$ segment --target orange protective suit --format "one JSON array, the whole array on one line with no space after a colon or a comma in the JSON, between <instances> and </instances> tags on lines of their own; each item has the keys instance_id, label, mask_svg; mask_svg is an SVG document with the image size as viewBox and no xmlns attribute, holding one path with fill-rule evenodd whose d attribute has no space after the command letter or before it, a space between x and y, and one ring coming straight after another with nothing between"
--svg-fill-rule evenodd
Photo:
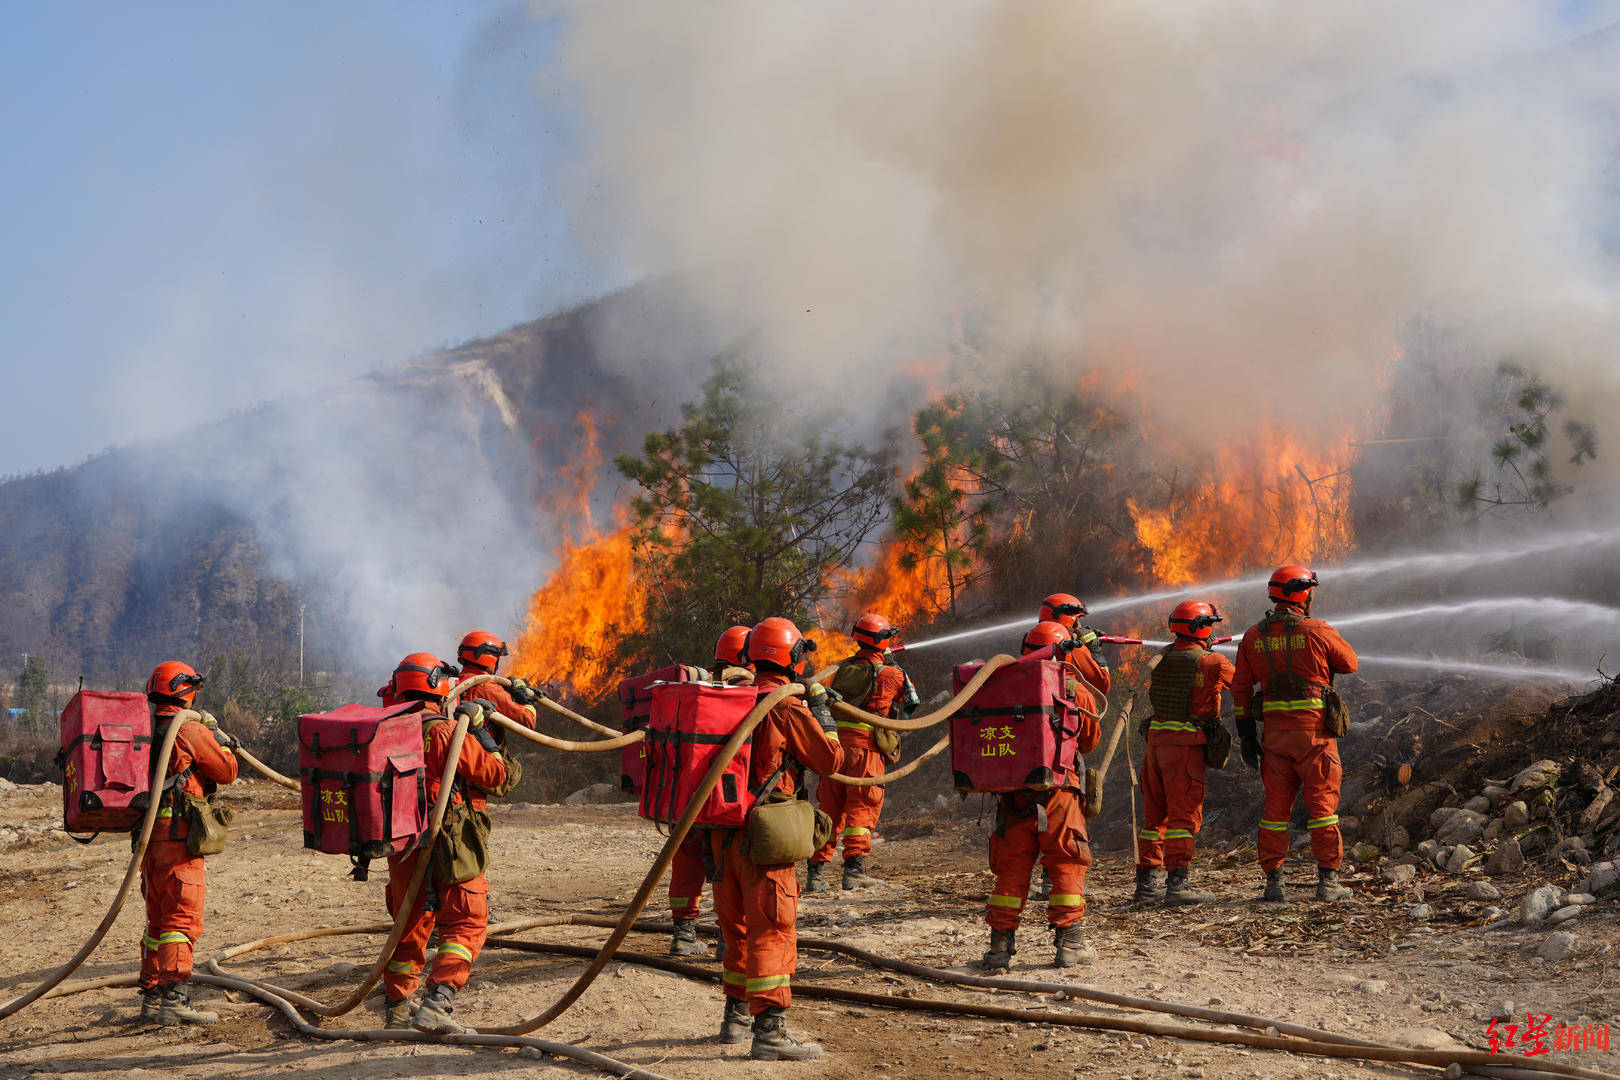
<instances>
[{"instance_id":1,"label":"orange protective suit","mask_svg":"<svg viewBox=\"0 0 1620 1080\"><path fill-rule=\"evenodd\" d=\"M506 718L531 730L535 730L537 722L537 706L518 704L506 688L494 682L481 684L466 693L466 699L487 702ZM468 667L462 674L463 679L483 673ZM505 731L496 724L492 730L500 738L504 737Z\"/></svg>"},{"instance_id":2,"label":"orange protective suit","mask_svg":"<svg viewBox=\"0 0 1620 1080\"><path fill-rule=\"evenodd\" d=\"M193 947L204 929L205 859L187 852L186 839L190 832L174 796L164 796L154 830L141 864L141 890L146 903L146 930L142 939L139 984L143 990L186 981L192 973ZM170 778L191 771L176 790L200 797L212 791L214 785L235 781L238 767L235 756L220 746L206 726L189 719L182 724L170 756L168 771ZM159 738L177 709L154 714L154 728Z\"/></svg>"},{"instance_id":3,"label":"orange protective suit","mask_svg":"<svg viewBox=\"0 0 1620 1080\"><path fill-rule=\"evenodd\" d=\"M1269 617L1246 631L1238 650L1232 686L1236 724L1241 738L1254 738L1256 719L1263 723L1261 770L1266 800L1259 827L1258 845L1261 868L1268 871L1281 867L1288 851L1288 823L1296 796L1303 790L1313 853L1319 868L1337 869L1343 860L1343 845L1337 817L1342 773L1336 740L1323 730L1323 707L1320 694L1333 675L1353 673L1359 668L1356 654L1335 629L1322 620L1304 616L1303 606L1279 602L1273 612L1297 618L1292 627L1282 619ZM1254 696L1270 676L1284 673L1299 675L1311 685L1305 696L1277 701L1267 694L1256 718Z\"/></svg>"},{"instance_id":4,"label":"orange protective suit","mask_svg":"<svg viewBox=\"0 0 1620 1080\"><path fill-rule=\"evenodd\" d=\"M850 786L830 779L819 782L817 795L820 808L833 819L833 838L810 858L810 863L823 864L831 860L842 837L844 859L863 857L871 852L871 834L880 819L885 790L882 785ZM839 718L836 722L838 738L843 749L844 763L840 771L849 776L861 778L884 775L888 761L875 747L872 725ZM895 704L905 687L905 675L899 667L885 662L881 650L860 649L854 660L877 665L873 688L857 707L878 715L892 716Z\"/></svg>"},{"instance_id":5,"label":"orange protective suit","mask_svg":"<svg viewBox=\"0 0 1620 1080\"><path fill-rule=\"evenodd\" d=\"M1013 930L1019 926L1037 857L1041 860L1053 885L1047 901L1047 921L1053 927L1067 927L1080 921L1085 913L1084 879L1092 860L1084 810L1084 796L1079 774L1071 769L1054 790L1013 792L999 795L996 826L989 843L989 863L996 880L986 905L986 921L992 930ZM1083 754L1095 750L1101 738L1100 714L1107 700L1086 688L1086 683L1105 696L1111 685L1109 670L1098 663L1085 646L1072 650L1065 662L1071 673L1070 695L1088 712L1081 713L1077 750ZM1084 683L1074 682L1073 676L1084 678Z\"/></svg>"},{"instance_id":6,"label":"orange protective suit","mask_svg":"<svg viewBox=\"0 0 1620 1080\"><path fill-rule=\"evenodd\" d=\"M723 986L726 997L747 1000L754 1016L771 1007L790 1007L791 978L796 968L796 919L799 888L793 864L759 865L742 851L743 830L710 830L708 835L721 877L714 887L715 913L727 945ZM762 785L787 756L821 776L839 771L843 764L843 751L834 733L824 731L801 699L795 697L778 704L753 732L750 785ZM760 673L756 683L762 695L791 681L786 673ZM779 781L778 789L790 792L797 790L792 768Z\"/></svg>"},{"instance_id":7,"label":"orange protective suit","mask_svg":"<svg viewBox=\"0 0 1620 1080\"><path fill-rule=\"evenodd\" d=\"M1138 869L1161 867L1174 870L1191 866L1196 837L1201 827L1206 786L1205 746L1209 737L1197 721L1206 717L1220 718L1221 691L1230 685L1235 666L1223 656L1211 651L1200 657L1192 679L1188 721L1154 717L1149 721L1146 754L1140 784L1143 796L1143 826L1138 830ZM1180 639L1173 647L1176 651L1199 649L1198 645Z\"/></svg>"},{"instance_id":8,"label":"orange protective suit","mask_svg":"<svg viewBox=\"0 0 1620 1080\"><path fill-rule=\"evenodd\" d=\"M445 984L458 989L465 984L486 937L488 922L488 880L484 875L456 885L433 882L430 872L417 896L403 934L386 967L383 980L386 996L391 1003L406 999L416 989L425 958L426 945L436 925L439 931L439 945L429 978L430 984ZM458 782L451 795L451 805L461 804L464 790L472 809L483 810L488 802L484 788L498 788L508 779L505 759L484 749L470 735L463 740L456 768ZM428 804L437 800L454 724L447 721L434 724L424 738ZM386 903L390 916L396 915L419 859L431 856L430 850L390 854ZM422 715L424 726L442 715L431 705ZM436 912L425 909L430 889L437 906Z\"/></svg>"}]
</instances>

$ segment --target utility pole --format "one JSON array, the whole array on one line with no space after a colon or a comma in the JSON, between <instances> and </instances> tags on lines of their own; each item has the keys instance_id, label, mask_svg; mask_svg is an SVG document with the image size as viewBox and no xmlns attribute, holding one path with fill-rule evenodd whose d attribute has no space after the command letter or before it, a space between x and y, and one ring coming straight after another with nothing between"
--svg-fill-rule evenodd
<instances>
[{"instance_id":1,"label":"utility pole","mask_svg":"<svg viewBox=\"0 0 1620 1080\"><path fill-rule=\"evenodd\" d=\"M304 633L306 604L301 601L299 615L299 683L301 688L304 684L305 679L304 668Z\"/></svg>"}]
</instances>

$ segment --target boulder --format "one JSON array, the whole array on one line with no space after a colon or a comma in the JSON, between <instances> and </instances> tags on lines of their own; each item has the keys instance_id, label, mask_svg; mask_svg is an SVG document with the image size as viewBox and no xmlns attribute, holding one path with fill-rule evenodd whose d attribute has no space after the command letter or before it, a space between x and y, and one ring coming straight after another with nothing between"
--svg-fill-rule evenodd
<instances>
[{"instance_id":1,"label":"boulder","mask_svg":"<svg viewBox=\"0 0 1620 1080\"><path fill-rule=\"evenodd\" d=\"M1585 908L1579 905L1567 905L1557 909L1546 918L1547 925L1557 925L1570 920L1582 914Z\"/></svg>"},{"instance_id":2,"label":"boulder","mask_svg":"<svg viewBox=\"0 0 1620 1080\"><path fill-rule=\"evenodd\" d=\"M1507 804L1503 813L1503 820L1505 828L1514 832L1524 828L1529 823L1529 807L1523 800L1516 800Z\"/></svg>"},{"instance_id":3,"label":"boulder","mask_svg":"<svg viewBox=\"0 0 1620 1080\"><path fill-rule=\"evenodd\" d=\"M1412 906L1409 910L1409 916L1414 921L1421 922L1425 922L1432 918L1434 912L1432 906L1428 904L1420 904Z\"/></svg>"},{"instance_id":4,"label":"boulder","mask_svg":"<svg viewBox=\"0 0 1620 1080\"><path fill-rule=\"evenodd\" d=\"M1444 869L1452 873L1460 872L1476 857L1476 853L1466 845L1460 844L1452 849L1446 861Z\"/></svg>"},{"instance_id":5,"label":"boulder","mask_svg":"<svg viewBox=\"0 0 1620 1080\"><path fill-rule=\"evenodd\" d=\"M621 792L618 785L604 782L591 785L571 793L563 800L566 805L575 806L614 803L628 800L629 796Z\"/></svg>"},{"instance_id":6,"label":"boulder","mask_svg":"<svg viewBox=\"0 0 1620 1080\"><path fill-rule=\"evenodd\" d=\"M1465 892L1469 899L1479 901L1493 901L1501 898L1501 891L1491 882L1484 880L1476 880L1468 882Z\"/></svg>"},{"instance_id":7,"label":"boulder","mask_svg":"<svg viewBox=\"0 0 1620 1080\"><path fill-rule=\"evenodd\" d=\"M1388 808L1390 823L1406 827L1409 832L1426 824L1431 814L1456 793L1447 781L1437 780L1422 785L1407 792L1392 802Z\"/></svg>"},{"instance_id":8,"label":"boulder","mask_svg":"<svg viewBox=\"0 0 1620 1080\"><path fill-rule=\"evenodd\" d=\"M1565 891L1557 885L1549 884L1534 890L1521 899L1519 911L1521 921L1528 923L1535 923L1543 921L1560 905Z\"/></svg>"},{"instance_id":9,"label":"boulder","mask_svg":"<svg viewBox=\"0 0 1620 1080\"><path fill-rule=\"evenodd\" d=\"M1389 826L1385 834L1384 842L1386 849L1392 852L1398 849L1405 851L1411 847L1410 837L1407 829L1399 825Z\"/></svg>"},{"instance_id":10,"label":"boulder","mask_svg":"<svg viewBox=\"0 0 1620 1080\"><path fill-rule=\"evenodd\" d=\"M1429 827L1437 832L1462 808L1453 806L1441 806L1433 811L1428 818Z\"/></svg>"},{"instance_id":11,"label":"boulder","mask_svg":"<svg viewBox=\"0 0 1620 1080\"><path fill-rule=\"evenodd\" d=\"M1537 953L1550 964L1563 960L1573 953L1576 947L1578 940L1574 932L1562 931L1550 935L1543 943Z\"/></svg>"},{"instance_id":12,"label":"boulder","mask_svg":"<svg viewBox=\"0 0 1620 1080\"><path fill-rule=\"evenodd\" d=\"M1489 819L1483 814L1458 807L1455 812L1447 818L1434 837L1441 843L1447 845L1467 844L1476 842L1483 832Z\"/></svg>"},{"instance_id":13,"label":"boulder","mask_svg":"<svg viewBox=\"0 0 1620 1080\"><path fill-rule=\"evenodd\" d=\"M1505 831L1504 821L1500 818L1493 818L1486 826L1481 835L1482 840L1488 842L1494 842L1499 840Z\"/></svg>"},{"instance_id":14,"label":"boulder","mask_svg":"<svg viewBox=\"0 0 1620 1080\"><path fill-rule=\"evenodd\" d=\"M1588 871L1588 876L1575 885L1573 892L1585 894L1600 894L1620 880L1620 867L1613 860L1593 864Z\"/></svg>"},{"instance_id":15,"label":"boulder","mask_svg":"<svg viewBox=\"0 0 1620 1080\"><path fill-rule=\"evenodd\" d=\"M1476 813L1485 814L1489 813L1492 805L1491 799L1483 795L1479 795L1469 800L1464 804L1464 808Z\"/></svg>"},{"instance_id":16,"label":"boulder","mask_svg":"<svg viewBox=\"0 0 1620 1080\"><path fill-rule=\"evenodd\" d=\"M1510 782L1509 787L1512 792L1518 792L1530 788L1538 787L1559 775L1562 767L1556 762L1549 759L1543 759L1532 764L1515 775Z\"/></svg>"},{"instance_id":17,"label":"boulder","mask_svg":"<svg viewBox=\"0 0 1620 1080\"><path fill-rule=\"evenodd\" d=\"M1383 879L1397 886L1403 885L1413 880L1416 876L1416 868L1406 864L1399 864L1386 868L1382 873Z\"/></svg>"}]
</instances>

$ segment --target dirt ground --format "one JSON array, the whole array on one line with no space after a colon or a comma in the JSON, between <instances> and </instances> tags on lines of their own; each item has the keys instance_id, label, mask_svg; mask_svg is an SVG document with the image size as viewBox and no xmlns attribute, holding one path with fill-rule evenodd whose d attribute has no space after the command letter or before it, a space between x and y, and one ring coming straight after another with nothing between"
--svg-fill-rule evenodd
<instances>
[{"instance_id":1,"label":"dirt ground","mask_svg":"<svg viewBox=\"0 0 1620 1080\"><path fill-rule=\"evenodd\" d=\"M1089 884L1089 938L1102 955L1098 964L1064 973L1069 980L1119 992L1270 1016L1369 1038L1434 1047L1486 1047L1486 1024L1507 1002L1560 1023L1620 1026L1616 905L1602 901L1579 921L1579 946L1572 957L1552 965L1535 955L1549 930L1485 929L1481 907L1425 877L1397 888L1371 868L1346 867L1356 897L1346 904L1259 905L1252 847L1241 842L1200 855L1196 879L1220 898L1194 910L1132 906L1130 851L1099 851ZM1003 1023L803 1000L791 1011L790 1029L821 1042L828 1055L817 1063L771 1064L749 1061L746 1047L713 1042L722 1006L718 987L615 962L572 1010L537 1036L577 1043L674 1078L934 1076L1295 1078L1438 1075L1429 1069L1318 1059L1175 1039ZM309 1041L263 1007L200 987L198 998L223 1016L214 1027L179 1030L143 1026L132 989L97 990L37 1004L0 1024L0 1076L358 1077L587 1075L587 1068L502 1051ZM935 966L963 966L984 951L982 904L990 882L984 855L988 819L976 798L895 816L872 859L885 884L872 890L804 898L800 931ZM382 919L384 873L361 885L347 879L345 859L302 850L295 795L254 780L225 789L239 813L228 852L210 859L207 928L198 956L263 935ZM100 918L128 858L123 838L107 836L84 848L49 828L60 819L59 789L46 784L0 793L0 821L23 837L0 848L0 926L12 944L0 956L0 1000L23 991L72 954ZM577 911L619 915L662 842L628 805L569 807L520 804L496 807L492 902L498 920ZM489 949L458 1002L457 1018L474 1024L505 1023L542 1012L580 970L583 962ZM358 979L381 939L356 937L312 942L244 956L232 969L335 999ZM891 975L835 957L805 953L797 979L902 995L1110 1013L1102 1006L1018 993L985 994ZM135 971L142 916L136 896L77 979ZM1058 980L1038 903L1030 903L1014 975ZM533 939L594 944L607 931L571 927L526 932ZM1612 1052L1555 1053L1550 1060L1620 1069L1620 1041ZM332 1026L377 1027L380 994ZM1314 869L1304 860L1289 863L1295 896L1309 895ZM1540 880L1497 878L1507 905ZM631 947L663 953L668 939L635 935ZM1423 923L1408 914L1421 901L1435 910ZM648 916L666 918L661 885Z\"/></svg>"}]
</instances>

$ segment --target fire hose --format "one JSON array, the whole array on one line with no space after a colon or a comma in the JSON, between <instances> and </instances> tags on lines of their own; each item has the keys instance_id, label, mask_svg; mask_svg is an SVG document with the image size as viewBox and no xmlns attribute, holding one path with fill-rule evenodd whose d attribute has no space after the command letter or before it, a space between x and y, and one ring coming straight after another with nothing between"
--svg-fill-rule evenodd
<instances>
[{"instance_id":1,"label":"fire hose","mask_svg":"<svg viewBox=\"0 0 1620 1080\"><path fill-rule=\"evenodd\" d=\"M269 767L239 744L231 748L232 752L245 764L274 784L295 791L301 790L299 783Z\"/></svg>"}]
</instances>

